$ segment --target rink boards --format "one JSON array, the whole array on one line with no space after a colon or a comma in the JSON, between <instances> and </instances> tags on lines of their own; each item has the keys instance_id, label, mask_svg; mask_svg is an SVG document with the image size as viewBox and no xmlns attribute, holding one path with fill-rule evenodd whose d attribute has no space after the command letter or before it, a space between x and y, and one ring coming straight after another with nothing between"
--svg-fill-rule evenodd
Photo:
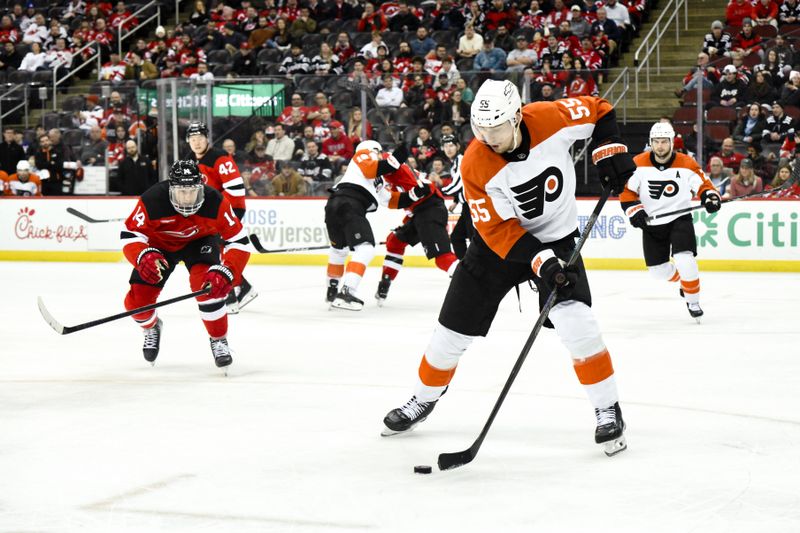
<instances>
[{"instance_id":1,"label":"rink boards","mask_svg":"<svg viewBox=\"0 0 800 533\"><path fill-rule=\"evenodd\" d=\"M118 261L123 258L119 248L119 234L123 222L88 223L67 212L68 206L95 219L115 219L127 217L136 202L136 198L3 198L0 202L0 260L78 261ZM800 271L800 252L798 248L800 229L800 202L787 200L752 200L726 204L720 212L711 215L700 209L693 212L701 268L708 270L753 271ZM275 249L325 246L328 242L324 221L324 199L249 199L245 223L267 249ZM644 269L641 248L641 232L628 224L617 201L610 200L601 214L583 251L587 267L597 269ZM325 265L327 258L325 250L289 253L253 254L251 264ZM384 241L390 230L402 223L403 213L395 210L381 209L369 215L377 242ZM433 266L424 256L421 245L407 250L405 265L410 266ZM582 228L596 203L596 199L580 199L578 203L579 223ZM450 227L455 224L458 214L450 216ZM380 264L382 257L380 250L373 264Z\"/></svg>"}]
</instances>

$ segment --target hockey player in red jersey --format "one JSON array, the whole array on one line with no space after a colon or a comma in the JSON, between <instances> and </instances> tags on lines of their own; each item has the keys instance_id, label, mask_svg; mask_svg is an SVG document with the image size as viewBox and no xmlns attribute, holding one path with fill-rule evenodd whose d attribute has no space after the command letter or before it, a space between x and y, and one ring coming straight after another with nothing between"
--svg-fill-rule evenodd
<instances>
[{"instance_id":1,"label":"hockey player in red jersey","mask_svg":"<svg viewBox=\"0 0 800 533\"><path fill-rule=\"evenodd\" d=\"M334 308L358 311L363 308L364 302L356 296L356 290L375 252L375 241L372 228L365 214L375 211L379 204L378 192L383 189L385 176L398 170L407 157L407 150L402 144L389 157L384 157L382 146L377 141L369 140L359 144L341 179L333 189L325 207L325 222L331 244L327 269L327 282L326 301ZM353 255L345 270L345 263L350 249Z\"/></svg>"},{"instance_id":2,"label":"hockey player in red jersey","mask_svg":"<svg viewBox=\"0 0 800 533\"><path fill-rule=\"evenodd\" d=\"M225 299L249 259L249 238L240 221L235 215L231 203L215 189L203 183L202 177L194 161L182 160L173 164L168 179L151 187L142 194L133 211L125 223L126 229L121 232L124 255L134 267L130 280L130 289L125 298L125 307L129 310L155 303L167 280L179 262L183 261L190 275L191 291L197 291L204 287L210 287L210 293L196 297L202 320L210 337L211 349L217 367L225 368L233 362L226 338L228 324L225 309ZM155 310L132 315L144 331L143 357L153 365L158 355L163 325ZM220 259L220 237L225 245Z\"/></svg>"},{"instance_id":3,"label":"hockey player in red jersey","mask_svg":"<svg viewBox=\"0 0 800 533\"><path fill-rule=\"evenodd\" d=\"M591 308L591 295L585 270L580 257L572 266L564 267L574 248L578 224L575 169L569 151L574 141L591 138L594 160L608 187L619 192L635 169L626 147L620 143L614 109L606 100L588 96L522 105L516 86L509 81L486 80L479 89L471 107L471 124L476 137L465 152L461 167L465 191L476 232L463 260L459 263L442 306L434 332L421 361L413 397L401 407L391 410L384 419L384 436L407 432L427 418L451 382L461 356L477 336L486 336L502 299L515 285L531 280L537 285L541 306L555 288L557 297L545 325L553 328L570 354L577 379L583 385L596 416L595 439L609 456L625 450L624 427L612 363Z\"/></svg>"},{"instance_id":4,"label":"hockey player in red jersey","mask_svg":"<svg viewBox=\"0 0 800 533\"><path fill-rule=\"evenodd\" d=\"M620 196L621 205L633 226L642 230L644 258L649 271L654 277L672 282L680 282L680 294L685 300L690 315L698 321L703 314L699 301L700 290L699 271L696 259L697 249L695 233L691 214L667 216L648 221L648 217L662 214L688 207L696 193L707 212L714 213L721 208L721 199L718 192L692 157L675 151L673 145L675 134L671 124L658 122L651 127L649 139L651 151L640 154L633 159L637 168Z\"/></svg>"},{"instance_id":5,"label":"hockey player in red jersey","mask_svg":"<svg viewBox=\"0 0 800 533\"><path fill-rule=\"evenodd\" d=\"M227 152L211 146L208 139L208 128L203 122L191 122L188 127L186 134L186 138L207 184L221 193L229 200L237 217L243 222L246 209L245 202L245 186L244 181L234 160ZM246 279L242 276L240 282L230 294L226 302L229 313L234 314L257 297L257 293Z\"/></svg>"},{"instance_id":6,"label":"hockey player in red jersey","mask_svg":"<svg viewBox=\"0 0 800 533\"><path fill-rule=\"evenodd\" d=\"M431 183L421 180L407 164L403 163L399 169L384 176L385 185L379 193L379 199L383 205L392 209L404 209L407 214L401 225L393 230L386 239L386 255L384 259L382 275L375 296L379 306L387 299L390 286L402 267L405 250L408 245L414 245L421 242L427 258L434 260L437 267L452 276L458 261L451 248L447 227L448 212L445 206L442 193Z\"/></svg>"}]
</instances>

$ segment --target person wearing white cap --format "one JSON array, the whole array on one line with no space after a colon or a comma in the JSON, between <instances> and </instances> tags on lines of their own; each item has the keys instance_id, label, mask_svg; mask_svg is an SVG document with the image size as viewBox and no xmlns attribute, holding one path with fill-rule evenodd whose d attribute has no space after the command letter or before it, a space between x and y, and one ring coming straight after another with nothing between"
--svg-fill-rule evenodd
<instances>
[{"instance_id":1,"label":"person wearing white cap","mask_svg":"<svg viewBox=\"0 0 800 533\"><path fill-rule=\"evenodd\" d=\"M40 178L36 175L31 173L31 168L30 163L26 160L20 160L16 166L16 173L9 176L7 188L4 195L13 196L42 196Z\"/></svg>"},{"instance_id":2,"label":"person wearing white cap","mask_svg":"<svg viewBox=\"0 0 800 533\"><path fill-rule=\"evenodd\" d=\"M737 77L737 69L732 65L727 65L723 70L723 79L715 86L711 96L711 102L716 105L727 107L735 108L744 104L747 90L747 85Z\"/></svg>"}]
</instances>

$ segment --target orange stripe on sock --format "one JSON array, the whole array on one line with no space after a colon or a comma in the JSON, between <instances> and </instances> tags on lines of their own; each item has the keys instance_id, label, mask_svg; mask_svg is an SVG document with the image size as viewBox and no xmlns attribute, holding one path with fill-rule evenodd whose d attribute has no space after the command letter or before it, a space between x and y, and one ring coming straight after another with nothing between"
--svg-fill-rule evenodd
<instances>
[{"instance_id":1,"label":"orange stripe on sock","mask_svg":"<svg viewBox=\"0 0 800 533\"><path fill-rule=\"evenodd\" d=\"M341 278L344 273L344 264L331 264L329 263L327 267L327 276L333 278Z\"/></svg>"},{"instance_id":2,"label":"orange stripe on sock","mask_svg":"<svg viewBox=\"0 0 800 533\"><path fill-rule=\"evenodd\" d=\"M673 275L668 281L671 282L675 282L679 281L680 277L679 273L676 270Z\"/></svg>"},{"instance_id":3,"label":"orange stripe on sock","mask_svg":"<svg viewBox=\"0 0 800 533\"><path fill-rule=\"evenodd\" d=\"M681 280L681 286L685 294L694 294L699 293L700 289L700 285L699 278L695 280Z\"/></svg>"},{"instance_id":4,"label":"orange stripe on sock","mask_svg":"<svg viewBox=\"0 0 800 533\"><path fill-rule=\"evenodd\" d=\"M424 385L436 387L439 386L444 386L449 384L455 372L456 368L448 369L445 370L436 368L429 364L425 356L423 356L419 369L419 377Z\"/></svg>"},{"instance_id":5,"label":"orange stripe on sock","mask_svg":"<svg viewBox=\"0 0 800 533\"><path fill-rule=\"evenodd\" d=\"M359 276L363 276L366 270L366 265L360 262L350 261L347 266L346 270L348 273L352 272L358 274Z\"/></svg>"},{"instance_id":6,"label":"orange stripe on sock","mask_svg":"<svg viewBox=\"0 0 800 533\"><path fill-rule=\"evenodd\" d=\"M599 353L582 360L575 360L573 364L575 372L581 384L588 385L598 383L609 377L614 373L609 351L605 350Z\"/></svg>"}]
</instances>

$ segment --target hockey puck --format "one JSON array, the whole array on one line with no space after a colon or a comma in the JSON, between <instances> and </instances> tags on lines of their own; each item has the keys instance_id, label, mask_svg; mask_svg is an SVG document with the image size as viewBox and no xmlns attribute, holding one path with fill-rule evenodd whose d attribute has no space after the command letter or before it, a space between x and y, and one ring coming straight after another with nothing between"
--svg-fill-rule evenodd
<instances>
[{"instance_id":1,"label":"hockey puck","mask_svg":"<svg viewBox=\"0 0 800 533\"><path fill-rule=\"evenodd\" d=\"M431 474L432 472L432 467L428 465L418 465L414 467L414 473L419 474Z\"/></svg>"}]
</instances>

